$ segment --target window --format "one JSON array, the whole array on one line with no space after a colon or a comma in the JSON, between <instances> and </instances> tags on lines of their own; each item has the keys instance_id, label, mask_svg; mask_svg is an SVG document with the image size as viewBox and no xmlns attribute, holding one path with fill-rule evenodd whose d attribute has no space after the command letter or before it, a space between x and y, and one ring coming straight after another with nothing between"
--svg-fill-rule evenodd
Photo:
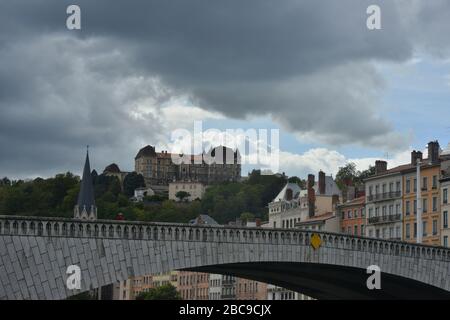
<instances>
[{"instance_id":1,"label":"window","mask_svg":"<svg viewBox=\"0 0 450 320\"><path fill-rule=\"evenodd\" d=\"M349 219L352 218L352 213L350 209L347 214Z\"/></svg>"},{"instance_id":2,"label":"window","mask_svg":"<svg viewBox=\"0 0 450 320\"><path fill-rule=\"evenodd\" d=\"M363 223L360 227L360 232L361 236L364 236L366 234L364 233L365 231Z\"/></svg>"},{"instance_id":3,"label":"window","mask_svg":"<svg viewBox=\"0 0 450 320\"><path fill-rule=\"evenodd\" d=\"M438 226L438 222L437 220L433 220L433 229L432 231L433 235L437 235L438 231L437 228L438 230L437 224Z\"/></svg>"},{"instance_id":4,"label":"window","mask_svg":"<svg viewBox=\"0 0 450 320\"><path fill-rule=\"evenodd\" d=\"M378 229L376 229L376 238L380 238L380 230Z\"/></svg>"},{"instance_id":5,"label":"window","mask_svg":"<svg viewBox=\"0 0 450 320\"><path fill-rule=\"evenodd\" d=\"M443 190L443 204L447 204L448 202L448 189L446 188L444 189Z\"/></svg>"},{"instance_id":6,"label":"window","mask_svg":"<svg viewBox=\"0 0 450 320\"><path fill-rule=\"evenodd\" d=\"M443 228L448 228L448 211L444 211L443 214Z\"/></svg>"},{"instance_id":7,"label":"window","mask_svg":"<svg viewBox=\"0 0 450 320\"><path fill-rule=\"evenodd\" d=\"M437 187L437 177L435 174L432 179L433 179L432 182L432 189L436 189Z\"/></svg>"},{"instance_id":8,"label":"window","mask_svg":"<svg viewBox=\"0 0 450 320\"><path fill-rule=\"evenodd\" d=\"M444 236L443 239L443 245L444 247L448 247L449 246L448 243L448 236Z\"/></svg>"},{"instance_id":9,"label":"window","mask_svg":"<svg viewBox=\"0 0 450 320\"><path fill-rule=\"evenodd\" d=\"M417 223L414 223L414 237L417 237Z\"/></svg>"},{"instance_id":10,"label":"window","mask_svg":"<svg viewBox=\"0 0 450 320\"><path fill-rule=\"evenodd\" d=\"M396 214L400 214L400 204L396 204Z\"/></svg>"},{"instance_id":11,"label":"window","mask_svg":"<svg viewBox=\"0 0 450 320\"><path fill-rule=\"evenodd\" d=\"M423 208L423 212L426 213L428 212L428 200L427 202L428 198L427 200L426 198L422 200Z\"/></svg>"},{"instance_id":12,"label":"window","mask_svg":"<svg viewBox=\"0 0 450 320\"><path fill-rule=\"evenodd\" d=\"M406 181L406 193L410 193L411 187L410 188L411 181L412 180L408 179Z\"/></svg>"},{"instance_id":13,"label":"window","mask_svg":"<svg viewBox=\"0 0 450 320\"><path fill-rule=\"evenodd\" d=\"M433 207L432 209L434 213L435 212L437 211L437 204L438 200L437 197L433 197L433 204L432 202Z\"/></svg>"},{"instance_id":14,"label":"window","mask_svg":"<svg viewBox=\"0 0 450 320\"><path fill-rule=\"evenodd\" d=\"M405 211L406 215L409 215L410 213L410 201L406 201L405 206Z\"/></svg>"},{"instance_id":15,"label":"window","mask_svg":"<svg viewBox=\"0 0 450 320\"><path fill-rule=\"evenodd\" d=\"M426 191L428 189L427 185L428 183L428 181L427 177L423 177L422 186L422 190Z\"/></svg>"},{"instance_id":16,"label":"window","mask_svg":"<svg viewBox=\"0 0 450 320\"><path fill-rule=\"evenodd\" d=\"M369 237L373 237L373 230L371 229L369 229Z\"/></svg>"},{"instance_id":17,"label":"window","mask_svg":"<svg viewBox=\"0 0 450 320\"><path fill-rule=\"evenodd\" d=\"M369 218L373 216L373 208L369 208Z\"/></svg>"},{"instance_id":18,"label":"window","mask_svg":"<svg viewBox=\"0 0 450 320\"><path fill-rule=\"evenodd\" d=\"M393 215L394 213L394 207L395 206L391 205L389 207L389 215Z\"/></svg>"},{"instance_id":19,"label":"window","mask_svg":"<svg viewBox=\"0 0 450 320\"><path fill-rule=\"evenodd\" d=\"M379 215L379 207L376 207L375 210L375 216L378 217Z\"/></svg>"},{"instance_id":20,"label":"window","mask_svg":"<svg viewBox=\"0 0 450 320\"><path fill-rule=\"evenodd\" d=\"M387 228L383 227L385 228L382 228L382 238L385 239L387 238Z\"/></svg>"},{"instance_id":21,"label":"window","mask_svg":"<svg viewBox=\"0 0 450 320\"><path fill-rule=\"evenodd\" d=\"M382 192L383 194L386 193L386 184L383 184L382 187Z\"/></svg>"},{"instance_id":22,"label":"window","mask_svg":"<svg viewBox=\"0 0 450 320\"><path fill-rule=\"evenodd\" d=\"M397 181L396 184L396 191L399 192L401 191L401 185L400 181Z\"/></svg>"},{"instance_id":23,"label":"window","mask_svg":"<svg viewBox=\"0 0 450 320\"><path fill-rule=\"evenodd\" d=\"M399 239L401 238L400 233L400 226L397 226L396 229L396 238Z\"/></svg>"},{"instance_id":24,"label":"window","mask_svg":"<svg viewBox=\"0 0 450 320\"><path fill-rule=\"evenodd\" d=\"M376 185L375 190L375 194L378 195L379 193L379 185Z\"/></svg>"},{"instance_id":25,"label":"window","mask_svg":"<svg viewBox=\"0 0 450 320\"><path fill-rule=\"evenodd\" d=\"M356 208L354 211L354 217L357 218L358 216L358 212Z\"/></svg>"},{"instance_id":26,"label":"window","mask_svg":"<svg viewBox=\"0 0 450 320\"><path fill-rule=\"evenodd\" d=\"M392 238L390 239L394 238L394 227L390 227L389 230L389 238Z\"/></svg>"},{"instance_id":27,"label":"window","mask_svg":"<svg viewBox=\"0 0 450 320\"><path fill-rule=\"evenodd\" d=\"M414 214L417 214L417 200L414 200Z\"/></svg>"},{"instance_id":28,"label":"window","mask_svg":"<svg viewBox=\"0 0 450 320\"><path fill-rule=\"evenodd\" d=\"M406 239L410 239L410 225L408 222L405 227L405 235Z\"/></svg>"},{"instance_id":29,"label":"window","mask_svg":"<svg viewBox=\"0 0 450 320\"><path fill-rule=\"evenodd\" d=\"M387 212L387 208L388 207L384 206L382 208L382 215L385 216L386 216Z\"/></svg>"},{"instance_id":30,"label":"window","mask_svg":"<svg viewBox=\"0 0 450 320\"><path fill-rule=\"evenodd\" d=\"M393 192L394 190L394 184L392 181L389 185L389 192Z\"/></svg>"},{"instance_id":31,"label":"window","mask_svg":"<svg viewBox=\"0 0 450 320\"><path fill-rule=\"evenodd\" d=\"M423 236L427 236L427 222L425 221L424 220L422 224L423 226L423 230L422 228L423 234Z\"/></svg>"},{"instance_id":32,"label":"window","mask_svg":"<svg viewBox=\"0 0 450 320\"><path fill-rule=\"evenodd\" d=\"M413 185L414 189L414 192L418 191L417 190L417 179L414 179L414 187Z\"/></svg>"},{"instance_id":33,"label":"window","mask_svg":"<svg viewBox=\"0 0 450 320\"><path fill-rule=\"evenodd\" d=\"M348 234L351 234L351 228L352 227L348 226L347 231Z\"/></svg>"},{"instance_id":34,"label":"window","mask_svg":"<svg viewBox=\"0 0 450 320\"><path fill-rule=\"evenodd\" d=\"M358 234L358 227L356 224L354 227L354 235L357 236Z\"/></svg>"},{"instance_id":35,"label":"window","mask_svg":"<svg viewBox=\"0 0 450 320\"><path fill-rule=\"evenodd\" d=\"M369 196L372 196L373 194L373 186L369 186Z\"/></svg>"}]
</instances>

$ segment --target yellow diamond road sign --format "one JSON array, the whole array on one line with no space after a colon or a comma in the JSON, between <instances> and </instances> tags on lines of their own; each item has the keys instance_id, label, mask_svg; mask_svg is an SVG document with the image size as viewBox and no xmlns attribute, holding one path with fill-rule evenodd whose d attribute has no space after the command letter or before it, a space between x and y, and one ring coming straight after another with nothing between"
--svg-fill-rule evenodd
<instances>
[{"instance_id":1,"label":"yellow diamond road sign","mask_svg":"<svg viewBox=\"0 0 450 320\"><path fill-rule=\"evenodd\" d=\"M322 241L319 235L317 234L313 234L311 237L311 245L314 249L318 249L321 246L322 242Z\"/></svg>"}]
</instances>

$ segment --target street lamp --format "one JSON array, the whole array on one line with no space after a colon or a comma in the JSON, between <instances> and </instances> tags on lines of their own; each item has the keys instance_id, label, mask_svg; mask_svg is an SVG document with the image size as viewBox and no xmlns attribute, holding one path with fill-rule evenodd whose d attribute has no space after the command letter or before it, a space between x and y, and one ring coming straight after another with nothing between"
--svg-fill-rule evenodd
<instances>
[{"instance_id":1,"label":"street lamp","mask_svg":"<svg viewBox=\"0 0 450 320\"><path fill-rule=\"evenodd\" d=\"M422 209L421 192L420 171L421 166L422 162L421 162L420 158L417 158L416 163L416 200L417 216L416 220L417 230L417 243L420 244L422 243L423 228L422 219Z\"/></svg>"}]
</instances>

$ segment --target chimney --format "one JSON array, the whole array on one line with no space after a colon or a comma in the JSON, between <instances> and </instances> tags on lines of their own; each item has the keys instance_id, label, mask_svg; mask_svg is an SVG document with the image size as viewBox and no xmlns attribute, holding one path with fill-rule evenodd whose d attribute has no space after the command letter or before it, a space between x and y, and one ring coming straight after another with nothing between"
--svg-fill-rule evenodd
<instances>
[{"instance_id":1,"label":"chimney","mask_svg":"<svg viewBox=\"0 0 450 320\"><path fill-rule=\"evenodd\" d=\"M412 165L416 165L417 155L416 149L415 151L414 149L411 153L411 163Z\"/></svg>"},{"instance_id":2,"label":"chimney","mask_svg":"<svg viewBox=\"0 0 450 320\"><path fill-rule=\"evenodd\" d=\"M325 174L322 170L320 171L319 172L319 183L318 181L319 187L319 194L324 195L326 193L325 182Z\"/></svg>"},{"instance_id":3,"label":"chimney","mask_svg":"<svg viewBox=\"0 0 450 320\"><path fill-rule=\"evenodd\" d=\"M422 152L414 150L414 151L411 152L411 164L415 166L417 164L417 160L418 158L421 162L423 160L423 156Z\"/></svg>"},{"instance_id":4,"label":"chimney","mask_svg":"<svg viewBox=\"0 0 450 320\"><path fill-rule=\"evenodd\" d=\"M436 139L436 141L432 141L428 143L428 159L430 164L434 164L438 163L439 159L439 154L440 148L439 143Z\"/></svg>"},{"instance_id":5,"label":"chimney","mask_svg":"<svg viewBox=\"0 0 450 320\"><path fill-rule=\"evenodd\" d=\"M308 205L309 213L308 211L309 217L313 217L315 213L315 192L313 188L314 186L315 180L315 176L311 174L309 174L308 177L308 187L307 191L308 195Z\"/></svg>"},{"instance_id":6,"label":"chimney","mask_svg":"<svg viewBox=\"0 0 450 320\"><path fill-rule=\"evenodd\" d=\"M375 174L381 174L387 171L387 162L382 160L377 160L375 163Z\"/></svg>"},{"instance_id":7,"label":"chimney","mask_svg":"<svg viewBox=\"0 0 450 320\"><path fill-rule=\"evenodd\" d=\"M356 192L356 188L353 186L348 186L347 191L347 196L346 200L348 201L352 201L355 197Z\"/></svg>"},{"instance_id":8,"label":"chimney","mask_svg":"<svg viewBox=\"0 0 450 320\"><path fill-rule=\"evenodd\" d=\"M332 198L332 202L333 210L339 203L339 195L333 195Z\"/></svg>"}]
</instances>

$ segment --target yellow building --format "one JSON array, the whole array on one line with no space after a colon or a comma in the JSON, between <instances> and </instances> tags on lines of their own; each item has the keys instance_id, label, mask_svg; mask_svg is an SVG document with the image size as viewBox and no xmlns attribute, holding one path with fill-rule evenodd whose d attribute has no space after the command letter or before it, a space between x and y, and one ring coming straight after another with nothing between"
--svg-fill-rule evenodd
<instances>
[{"instance_id":1,"label":"yellow building","mask_svg":"<svg viewBox=\"0 0 450 320\"><path fill-rule=\"evenodd\" d=\"M403 193L402 197L403 215L403 240L410 242L416 242L417 236L417 199L416 201L417 192L420 192L422 209L422 228L423 234L422 243L430 245L440 245L441 240L440 238L441 224L440 217L441 213L440 206L440 188L439 183L440 175L439 144L436 142L429 142L428 149L429 157L426 159L422 159L422 153L413 151L411 157L411 164L405 167L402 171L402 175ZM420 190L417 189L416 158L421 162L420 171Z\"/></svg>"}]
</instances>

